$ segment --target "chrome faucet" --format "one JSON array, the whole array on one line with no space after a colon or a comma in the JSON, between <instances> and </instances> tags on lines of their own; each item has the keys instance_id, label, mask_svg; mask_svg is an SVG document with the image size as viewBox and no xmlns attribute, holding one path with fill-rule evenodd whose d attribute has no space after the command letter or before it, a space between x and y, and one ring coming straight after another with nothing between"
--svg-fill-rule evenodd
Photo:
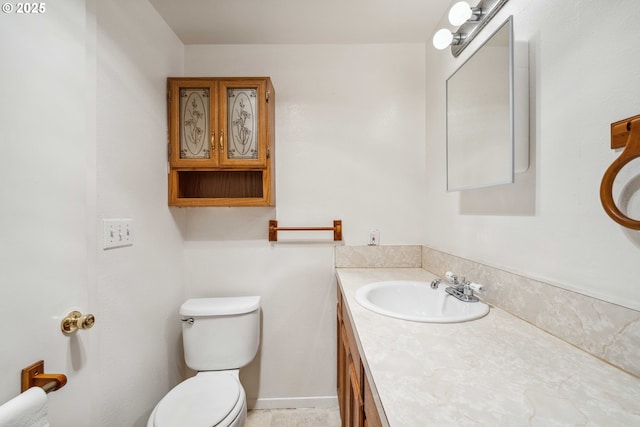
<instances>
[{"instance_id":1,"label":"chrome faucet","mask_svg":"<svg viewBox=\"0 0 640 427\"><path fill-rule=\"evenodd\" d=\"M446 279L448 279L446 291L447 293L464 302L478 302L479 298L474 295L474 291L482 291L483 287L482 285L468 281L463 276L461 282L458 278L458 276L449 271L445 273ZM431 289L437 289L442 280L440 279L436 279L431 282Z\"/></svg>"}]
</instances>

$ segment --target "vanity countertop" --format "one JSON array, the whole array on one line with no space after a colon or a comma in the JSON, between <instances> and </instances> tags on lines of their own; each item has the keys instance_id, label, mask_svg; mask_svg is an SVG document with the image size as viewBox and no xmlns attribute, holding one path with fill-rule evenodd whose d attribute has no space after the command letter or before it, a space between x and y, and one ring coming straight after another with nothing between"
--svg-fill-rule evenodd
<instances>
[{"instance_id":1,"label":"vanity countertop","mask_svg":"<svg viewBox=\"0 0 640 427\"><path fill-rule=\"evenodd\" d=\"M365 309L355 301L355 291L364 284L386 280L417 280L430 282L437 276L421 268L337 268L336 272L357 337L361 356L373 382L374 396L390 427L461 426L565 426L569 425L618 426L640 426L640 379L626 373L500 309L492 306L488 316L469 322L450 324L435 324L406 321L380 315Z\"/></svg>"}]
</instances>

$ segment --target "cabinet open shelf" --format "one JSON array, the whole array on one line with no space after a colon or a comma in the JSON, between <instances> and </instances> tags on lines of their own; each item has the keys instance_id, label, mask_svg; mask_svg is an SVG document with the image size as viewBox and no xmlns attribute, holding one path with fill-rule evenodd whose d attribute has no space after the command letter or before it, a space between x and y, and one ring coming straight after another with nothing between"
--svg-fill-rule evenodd
<instances>
[{"instance_id":1,"label":"cabinet open shelf","mask_svg":"<svg viewBox=\"0 0 640 427\"><path fill-rule=\"evenodd\" d=\"M178 195L179 198L263 198L262 176L263 172L259 171L178 171L179 190Z\"/></svg>"},{"instance_id":2,"label":"cabinet open shelf","mask_svg":"<svg viewBox=\"0 0 640 427\"><path fill-rule=\"evenodd\" d=\"M170 179L175 180L174 184L170 186L171 190L177 193L168 195L175 206L270 206L272 201L271 192L271 181L266 170L248 170L244 171L234 170L173 170Z\"/></svg>"}]
</instances>

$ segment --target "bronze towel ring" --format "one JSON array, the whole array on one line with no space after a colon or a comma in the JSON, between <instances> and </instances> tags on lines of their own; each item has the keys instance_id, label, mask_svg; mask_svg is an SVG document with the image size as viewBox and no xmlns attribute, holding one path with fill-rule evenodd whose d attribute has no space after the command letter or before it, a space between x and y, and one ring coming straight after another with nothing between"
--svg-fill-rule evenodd
<instances>
[{"instance_id":1,"label":"bronze towel ring","mask_svg":"<svg viewBox=\"0 0 640 427\"><path fill-rule=\"evenodd\" d=\"M600 188L600 196L601 202L606 213L617 223L631 229L640 230L640 220L631 219L621 212L614 202L612 193L614 180L616 176L624 166L633 160L640 157L640 114L611 124L611 149L624 148L623 152L620 155L609 167L606 171L603 177Z\"/></svg>"}]
</instances>

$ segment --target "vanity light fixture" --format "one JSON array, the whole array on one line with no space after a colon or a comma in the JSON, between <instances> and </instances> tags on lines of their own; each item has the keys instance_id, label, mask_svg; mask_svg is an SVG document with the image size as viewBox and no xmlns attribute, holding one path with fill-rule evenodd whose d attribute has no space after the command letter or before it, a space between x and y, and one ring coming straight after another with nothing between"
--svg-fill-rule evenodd
<instances>
[{"instance_id":1,"label":"vanity light fixture","mask_svg":"<svg viewBox=\"0 0 640 427\"><path fill-rule=\"evenodd\" d=\"M442 50L449 46L454 57L457 57L502 7L509 0L482 0L474 7L470 6L466 1L461 1L454 4L451 8L448 15L448 19L452 26L460 26L453 32L446 28L439 29L434 35L432 42L436 49Z\"/></svg>"},{"instance_id":2,"label":"vanity light fixture","mask_svg":"<svg viewBox=\"0 0 640 427\"><path fill-rule=\"evenodd\" d=\"M463 24L468 20L477 21L481 19L482 13L482 9L477 7L473 8L465 1L461 1L454 4L451 8L449 12L448 17L450 23L455 26L459 26Z\"/></svg>"},{"instance_id":3,"label":"vanity light fixture","mask_svg":"<svg viewBox=\"0 0 640 427\"><path fill-rule=\"evenodd\" d=\"M452 34L447 28L442 28L436 32L433 38L433 44L436 49L442 50L451 45L456 45L460 43L463 39L460 33Z\"/></svg>"}]
</instances>

